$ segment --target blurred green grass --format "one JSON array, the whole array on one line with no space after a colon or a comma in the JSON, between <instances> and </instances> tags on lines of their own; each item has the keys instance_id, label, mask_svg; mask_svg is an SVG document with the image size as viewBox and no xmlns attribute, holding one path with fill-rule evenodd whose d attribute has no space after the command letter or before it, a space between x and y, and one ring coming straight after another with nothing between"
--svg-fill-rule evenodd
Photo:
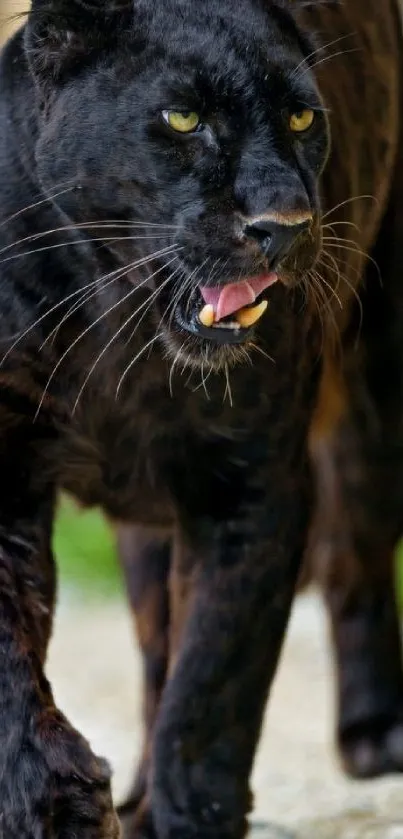
<instances>
[{"instance_id":1,"label":"blurred green grass","mask_svg":"<svg viewBox=\"0 0 403 839\"><path fill-rule=\"evenodd\" d=\"M400 608L400 609L403 614L403 544L401 544L399 549L397 553L397 586Z\"/></svg>"},{"instance_id":2,"label":"blurred green grass","mask_svg":"<svg viewBox=\"0 0 403 839\"><path fill-rule=\"evenodd\" d=\"M113 532L97 510L81 511L68 499L62 499L56 523L54 538L54 547L58 562L60 579L62 584L73 587L85 597L92 596L115 596L121 594L123 587L120 569L117 559ZM403 612L403 542L397 553L397 585L400 603Z\"/></svg>"},{"instance_id":3,"label":"blurred green grass","mask_svg":"<svg viewBox=\"0 0 403 839\"><path fill-rule=\"evenodd\" d=\"M53 543L58 565L60 581L62 585L73 587L84 596L114 596L120 594L123 588L119 564L117 560L113 532L98 510L78 510L75 504L69 499L63 499L60 504L55 526Z\"/></svg>"}]
</instances>

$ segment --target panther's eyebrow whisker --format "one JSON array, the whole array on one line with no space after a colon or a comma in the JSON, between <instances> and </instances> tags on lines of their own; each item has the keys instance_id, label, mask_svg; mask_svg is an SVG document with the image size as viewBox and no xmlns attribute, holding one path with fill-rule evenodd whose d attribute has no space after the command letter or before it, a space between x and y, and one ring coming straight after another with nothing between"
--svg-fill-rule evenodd
<instances>
[{"instance_id":1,"label":"panther's eyebrow whisker","mask_svg":"<svg viewBox=\"0 0 403 839\"><path fill-rule=\"evenodd\" d=\"M346 39L357 36L357 32L352 31L334 39L324 44L321 44L310 53L302 59L296 67L292 71L289 75L289 79L292 80L298 73L301 67L306 63L310 69L311 65L307 62L311 61L309 60L319 53L324 51L330 47L335 45Z\"/></svg>"}]
</instances>

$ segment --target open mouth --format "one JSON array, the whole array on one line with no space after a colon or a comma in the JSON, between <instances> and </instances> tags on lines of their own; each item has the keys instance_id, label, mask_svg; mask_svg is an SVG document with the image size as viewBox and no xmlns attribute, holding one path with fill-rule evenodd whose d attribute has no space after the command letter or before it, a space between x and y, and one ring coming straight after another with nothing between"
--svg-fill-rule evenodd
<instances>
[{"instance_id":1,"label":"open mouth","mask_svg":"<svg viewBox=\"0 0 403 839\"><path fill-rule=\"evenodd\" d=\"M175 312L176 320L181 328L202 338L225 344L243 343L267 309L268 302L263 295L266 290L278 280L277 273L268 273L235 283L231 283L220 286L200 286L194 289L190 297L186 301L182 300L178 305Z\"/></svg>"}]
</instances>

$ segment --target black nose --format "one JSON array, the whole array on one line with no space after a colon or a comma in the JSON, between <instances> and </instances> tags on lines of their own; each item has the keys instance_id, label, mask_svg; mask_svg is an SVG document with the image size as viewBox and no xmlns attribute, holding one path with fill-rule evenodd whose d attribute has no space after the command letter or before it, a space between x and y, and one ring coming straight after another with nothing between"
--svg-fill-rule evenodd
<instances>
[{"instance_id":1,"label":"black nose","mask_svg":"<svg viewBox=\"0 0 403 839\"><path fill-rule=\"evenodd\" d=\"M310 226L312 220L308 217L285 223L267 218L254 219L244 225L243 234L246 238L257 242L262 252L267 258L272 269L277 266L286 255L300 234Z\"/></svg>"}]
</instances>

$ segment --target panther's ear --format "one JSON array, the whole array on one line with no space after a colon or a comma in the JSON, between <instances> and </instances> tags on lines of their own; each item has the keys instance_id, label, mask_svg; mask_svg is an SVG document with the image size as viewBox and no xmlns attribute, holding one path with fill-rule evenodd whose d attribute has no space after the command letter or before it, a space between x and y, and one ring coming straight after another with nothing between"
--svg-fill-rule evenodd
<instances>
[{"instance_id":1,"label":"panther's ear","mask_svg":"<svg viewBox=\"0 0 403 839\"><path fill-rule=\"evenodd\" d=\"M108 44L113 44L114 40L133 24L133 0L33 0L25 32L25 48L31 69L39 84L42 79L45 84L57 80L76 66L91 59L94 54Z\"/></svg>"},{"instance_id":2,"label":"panther's ear","mask_svg":"<svg viewBox=\"0 0 403 839\"><path fill-rule=\"evenodd\" d=\"M298 15L298 13L311 10L319 10L322 6L330 9L338 7L343 4L344 0L274 0L278 5L292 14Z\"/></svg>"},{"instance_id":3,"label":"panther's ear","mask_svg":"<svg viewBox=\"0 0 403 839\"><path fill-rule=\"evenodd\" d=\"M294 9L316 9L322 6L333 7L341 6L344 0L280 0L280 3L291 11Z\"/></svg>"}]
</instances>

